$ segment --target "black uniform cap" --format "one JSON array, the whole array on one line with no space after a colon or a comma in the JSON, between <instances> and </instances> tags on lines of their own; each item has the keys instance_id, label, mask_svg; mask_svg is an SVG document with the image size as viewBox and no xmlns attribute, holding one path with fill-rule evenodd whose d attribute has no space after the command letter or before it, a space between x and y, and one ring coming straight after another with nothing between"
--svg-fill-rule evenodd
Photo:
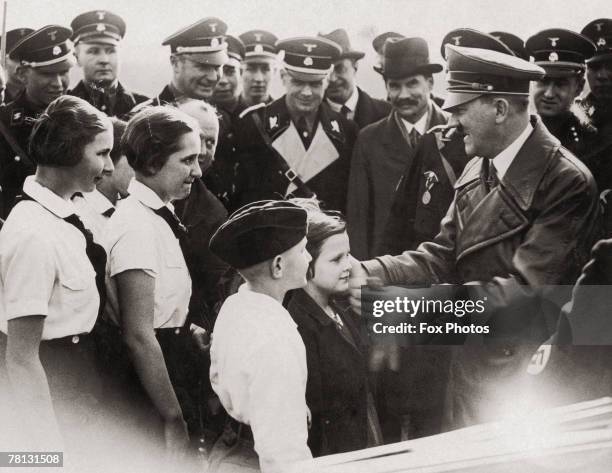
<instances>
[{"instance_id":1,"label":"black uniform cap","mask_svg":"<svg viewBox=\"0 0 612 473\"><path fill-rule=\"evenodd\" d=\"M73 31L72 41L77 44L81 41L89 42L91 41L108 44L117 45L125 35L126 29L126 25L123 19L118 15L109 11L103 10L94 10L79 15L70 23Z\"/></svg>"},{"instance_id":2,"label":"black uniform cap","mask_svg":"<svg viewBox=\"0 0 612 473\"><path fill-rule=\"evenodd\" d=\"M74 63L74 52L70 38L72 34L72 29L56 25L48 25L32 32L21 39L13 48L10 55L12 59L19 61L21 65L33 67L43 67L69 60Z\"/></svg>"},{"instance_id":3,"label":"black uniform cap","mask_svg":"<svg viewBox=\"0 0 612 473\"><path fill-rule=\"evenodd\" d=\"M579 75L585 70L585 61L595 55L596 47L589 39L582 35L566 29L555 28L544 30L528 38L526 42L526 48L536 64L544 68L548 77L565 77Z\"/></svg>"}]
</instances>

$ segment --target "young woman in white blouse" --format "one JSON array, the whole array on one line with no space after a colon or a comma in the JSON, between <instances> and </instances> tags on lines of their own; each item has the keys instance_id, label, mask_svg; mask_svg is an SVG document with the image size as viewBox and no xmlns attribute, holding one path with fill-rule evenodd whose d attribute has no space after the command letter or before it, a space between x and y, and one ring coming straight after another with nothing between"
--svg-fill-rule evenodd
<instances>
[{"instance_id":1,"label":"young woman in white blouse","mask_svg":"<svg viewBox=\"0 0 612 473\"><path fill-rule=\"evenodd\" d=\"M179 110L168 107L151 107L141 111L131 119L122 139L122 148L136 174L128 189L129 195L109 220L105 243L109 256L107 317L119 327L133 367L145 395L139 400L152 405L152 417L158 414L167 451L173 453L184 451L199 421L197 417L198 401L193 397L194 385L204 373L188 372L192 357L203 330L186 322L191 290L191 281L186 258L181 248L185 246L185 229L175 216L171 201L187 197L194 182L202 176L198 161L201 151L200 131L196 121Z\"/></svg>"},{"instance_id":2,"label":"young woman in white blouse","mask_svg":"<svg viewBox=\"0 0 612 473\"><path fill-rule=\"evenodd\" d=\"M113 130L109 119L85 101L75 97L63 96L52 102L34 125L30 143L30 157L37 165L36 173L25 180L22 199L12 210L0 234L0 329L6 336L6 369L16 405L20 450L53 450L63 443L62 436L68 445L69 437L90 421L99 400L99 378L91 334L103 299L105 254L103 248L95 244L77 216L71 198L75 192L91 192L104 173L114 170L110 155L113 144Z\"/></svg>"}]
</instances>

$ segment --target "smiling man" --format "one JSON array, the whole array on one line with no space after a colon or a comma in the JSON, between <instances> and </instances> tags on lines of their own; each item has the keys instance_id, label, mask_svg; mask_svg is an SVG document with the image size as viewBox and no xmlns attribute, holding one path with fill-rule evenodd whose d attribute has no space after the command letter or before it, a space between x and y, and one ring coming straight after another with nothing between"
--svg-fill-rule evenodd
<instances>
[{"instance_id":1,"label":"smiling man","mask_svg":"<svg viewBox=\"0 0 612 473\"><path fill-rule=\"evenodd\" d=\"M354 121L360 129L387 116L391 108L388 102L372 98L357 86L356 77L359 62L366 54L352 49L347 32L343 29L337 29L328 34L319 34L320 37L336 42L342 50L340 57L334 64L329 80L329 85L325 94L328 103L333 110L342 114L347 118Z\"/></svg>"},{"instance_id":2,"label":"smiling man","mask_svg":"<svg viewBox=\"0 0 612 473\"><path fill-rule=\"evenodd\" d=\"M390 38L385 44L380 72L383 77L392 109L386 117L362 129L359 135L352 160L348 194L348 207L347 216L352 253L361 258L372 257L380 242L389 214L396 188L403 173L413 161L417 147L422 137L431 127L446 124L447 116L430 97L434 74L441 71L443 66L429 62L429 45L421 38ZM431 207L437 206L435 200Z\"/></svg>"},{"instance_id":3,"label":"smiling man","mask_svg":"<svg viewBox=\"0 0 612 473\"><path fill-rule=\"evenodd\" d=\"M344 211L346 207L346 194L351 152L357 132L356 125L331 109L324 101L324 95L333 63L341 54L340 46L324 38L308 37L300 37L278 41L276 46L283 56L281 76L286 95L268 105L262 103L244 111L236 127L237 171L236 191L234 195L234 206L240 206L254 201L284 197L290 194L302 197L316 194L326 208Z\"/></svg>"},{"instance_id":4,"label":"smiling man","mask_svg":"<svg viewBox=\"0 0 612 473\"><path fill-rule=\"evenodd\" d=\"M70 23L73 30L72 40L75 45L75 49L78 65L82 68L83 80L78 83L76 87L68 92L85 100L110 116L124 117L138 104L147 100L146 96L128 91L118 80L120 56L120 45L125 35L126 27L124 20L120 16L105 10L94 10L79 15Z\"/></svg>"},{"instance_id":5,"label":"smiling man","mask_svg":"<svg viewBox=\"0 0 612 473\"><path fill-rule=\"evenodd\" d=\"M536 64L544 68L546 74L544 78L532 84L532 97L539 115L550 132L561 141L562 145L568 149L585 163L596 179L597 183L601 186L600 178L601 157L593 146L597 131L586 114L580 112L579 107L574 106L575 100L582 92L585 81L584 75L586 67L585 62L595 54L596 47L589 39L577 33L563 29L547 29L527 38L526 47ZM579 116L574 113L578 110Z\"/></svg>"},{"instance_id":6,"label":"smiling man","mask_svg":"<svg viewBox=\"0 0 612 473\"><path fill-rule=\"evenodd\" d=\"M13 102L0 110L0 120L2 124L0 136L0 218L5 218L15 202L15 198L21 191L25 178L35 172L35 166L28 156L28 140L36 119L53 100L66 93L69 83L69 71L75 65L74 54L70 40L72 29L56 25L48 25L30 33L21 39L11 51L10 59L18 63L17 73L24 85L24 89Z\"/></svg>"},{"instance_id":7,"label":"smiling man","mask_svg":"<svg viewBox=\"0 0 612 473\"><path fill-rule=\"evenodd\" d=\"M528 109L530 81L543 79L545 71L537 65L501 52L447 45L448 71L448 96L444 107L452 114L449 122L463 134L466 153L473 158L455 184L455 196L435 238L397 256L382 256L353 267L350 302L359 310L361 289L367 275L378 277L386 284L464 284L462 297L487 297L487 315L477 321L491 327L491 336L469 335L464 344L453 349L447 400L450 426L454 428L492 420L503 412L516 412L518 399L522 399L522 381L533 350L529 345L544 341L551 333L542 309L528 305L534 291L545 290L544 285L562 291L561 285L573 284L587 258L592 244L598 233L598 201L595 183L587 168L555 139L537 117L530 117ZM569 299L570 292L557 295Z\"/></svg>"}]
</instances>

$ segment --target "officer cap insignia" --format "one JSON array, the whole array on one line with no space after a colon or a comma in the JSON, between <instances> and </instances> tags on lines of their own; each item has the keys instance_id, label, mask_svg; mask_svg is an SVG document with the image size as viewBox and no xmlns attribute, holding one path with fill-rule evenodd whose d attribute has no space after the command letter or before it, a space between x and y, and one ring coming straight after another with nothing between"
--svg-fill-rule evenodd
<instances>
[{"instance_id":1,"label":"officer cap insignia","mask_svg":"<svg viewBox=\"0 0 612 473\"><path fill-rule=\"evenodd\" d=\"M551 41L551 45L552 47L556 47L558 42L560 38L556 37L551 37L547 38Z\"/></svg>"},{"instance_id":2,"label":"officer cap insignia","mask_svg":"<svg viewBox=\"0 0 612 473\"><path fill-rule=\"evenodd\" d=\"M96 31L100 32L104 32L106 29L105 25L100 23L96 27Z\"/></svg>"},{"instance_id":3,"label":"officer cap insignia","mask_svg":"<svg viewBox=\"0 0 612 473\"><path fill-rule=\"evenodd\" d=\"M559 59L559 57L557 53L555 52L551 52L548 58L550 62L557 62Z\"/></svg>"},{"instance_id":4,"label":"officer cap insignia","mask_svg":"<svg viewBox=\"0 0 612 473\"><path fill-rule=\"evenodd\" d=\"M455 45L460 45L460 41L462 37L463 36L454 36L453 38L452 36L452 40L453 40Z\"/></svg>"},{"instance_id":5,"label":"officer cap insignia","mask_svg":"<svg viewBox=\"0 0 612 473\"><path fill-rule=\"evenodd\" d=\"M260 44L258 44L254 46L254 50L252 50L256 53L263 53L264 51L264 49L262 45Z\"/></svg>"},{"instance_id":6,"label":"officer cap insignia","mask_svg":"<svg viewBox=\"0 0 612 473\"><path fill-rule=\"evenodd\" d=\"M216 32L217 23L209 23L209 26L212 33Z\"/></svg>"},{"instance_id":7,"label":"officer cap insignia","mask_svg":"<svg viewBox=\"0 0 612 473\"><path fill-rule=\"evenodd\" d=\"M313 60L310 56L306 56L304 60L304 65L309 66L313 65Z\"/></svg>"},{"instance_id":8,"label":"officer cap insignia","mask_svg":"<svg viewBox=\"0 0 612 473\"><path fill-rule=\"evenodd\" d=\"M597 42L597 46L604 46L606 45L606 41L605 38L601 37L600 37Z\"/></svg>"},{"instance_id":9,"label":"officer cap insignia","mask_svg":"<svg viewBox=\"0 0 612 473\"><path fill-rule=\"evenodd\" d=\"M313 49L317 47L317 45L316 44L304 43L304 47L306 48L308 53L311 53Z\"/></svg>"},{"instance_id":10,"label":"officer cap insignia","mask_svg":"<svg viewBox=\"0 0 612 473\"><path fill-rule=\"evenodd\" d=\"M98 11L96 12L97 18L101 21L103 21L105 18L106 12L104 11Z\"/></svg>"},{"instance_id":11,"label":"officer cap insignia","mask_svg":"<svg viewBox=\"0 0 612 473\"><path fill-rule=\"evenodd\" d=\"M55 41L57 34L57 30L52 30L47 33L51 40L51 41Z\"/></svg>"}]
</instances>

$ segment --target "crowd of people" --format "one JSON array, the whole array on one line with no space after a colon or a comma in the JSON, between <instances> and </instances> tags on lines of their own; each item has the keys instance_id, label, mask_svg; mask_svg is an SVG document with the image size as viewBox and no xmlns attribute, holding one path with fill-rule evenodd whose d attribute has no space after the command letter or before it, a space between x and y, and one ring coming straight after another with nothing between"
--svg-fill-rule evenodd
<instances>
[{"instance_id":1,"label":"crowd of people","mask_svg":"<svg viewBox=\"0 0 612 473\"><path fill-rule=\"evenodd\" d=\"M76 471L89 471L92 462L108 460L120 471L168 467L167 460L179 471L236 470L288 471L293 462L425 436L490 420L523 406L519 401L546 385L548 406L612 394L607 291L588 289L610 284L612 244L607 196L612 186L612 19L594 19L580 33L560 28L545 29L524 40L510 33L459 28L448 33L439 45L446 65L431 62L426 40L389 31L372 39L387 97L375 99L355 83L363 52L352 49L346 30L282 39L262 29L231 36L222 19L206 17L167 37L162 44L169 47L172 79L155 98L129 91L118 79L119 47L127 31L123 18L109 11L96 10L77 15L69 26L12 29L6 33L6 70L1 73L5 103L0 107L0 380L4 419L1 437L20 451L64 451ZM375 343L362 316L362 287L385 285L456 285L456 297L487 298L491 336L468 335L456 346ZM447 97L433 95L434 76L446 69ZM274 100L269 85L279 73L285 94ZM80 66L84 79L70 89L70 70Z\"/></svg>"}]
</instances>

